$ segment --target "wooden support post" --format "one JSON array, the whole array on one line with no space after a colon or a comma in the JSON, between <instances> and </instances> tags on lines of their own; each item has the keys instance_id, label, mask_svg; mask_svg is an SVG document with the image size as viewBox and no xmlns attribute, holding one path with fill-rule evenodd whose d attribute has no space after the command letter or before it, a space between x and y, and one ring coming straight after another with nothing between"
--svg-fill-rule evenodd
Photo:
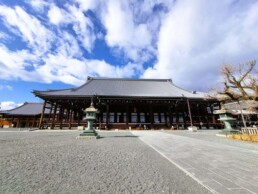
<instances>
[{"instance_id":1,"label":"wooden support post","mask_svg":"<svg viewBox=\"0 0 258 194\"><path fill-rule=\"evenodd\" d=\"M54 129L54 125L56 117L57 105L57 103L54 108L54 113L52 117L51 128L52 129Z\"/></svg>"},{"instance_id":2,"label":"wooden support post","mask_svg":"<svg viewBox=\"0 0 258 194\"><path fill-rule=\"evenodd\" d=\"M78 125L79 127L80 125L81 118L82 116L81 111L77 113L78 115L78 119L77 117L78 121L77 119Z\"/></svg>"},{"instance_id":3,"label":"wooden support post","mask_svg":"<svg viewBox=\"0 0 258 194\"><path fill-rule=\"evenodd\" d=\"M153 108L151 103L149 106L150 122L151 124L151 129L153 129L154 118L153 113Z\"/></svg>"},{"instance_id":4,"label":"wooden support post","mask_svg":"<svg viewBox=\"0 0 258 194\"><path fill-rule=\"evenodd\" d=\"M164 112L164 119L166 124L168 124L167 117L167 112ZM169 124L168 127L170 127Z\"/></svg>"},{"instance_id":5,"label":"wooden support post","mask_svg":"<svg viewBox=\"0 0 258 194\"><path fill-rule=\"evenodd\" d=\"M190 104L188 97L187 99L187 103L188 109L190 120L191 127L193 127L192 118Z\"/></svg>"},{"instance_id":6,"label":"wooden support post","mask_svg":"<svg viewBox=\"0 0 258 194\"><path fill-rule=\"evenodd\" d=\"M109 127L109 118L110 116L109 107L110 109L109 104L107 104L106 107L106 129L110 128Z\"/></svg>"},{"instance_id":7,"label":"wooden support post","mask_svg":"<svg viewBox=\"0 0 258 194\"><path fill-rule=\"evenodd\" d=\"M103 113L104 112L100 111L99 118L99 129L103 128L102 127L103 117Z\"/></svg>"},{"instance_id":8,"label":"wooden support post","mask_svg":"<svg viewBox=\"0 0 258 194\"><path fill-rule=\"evenodd\" d=\"M51 106L49 114L49 119L48 119L50 122L52 113L53 107L53 103L51 103Z\"/></svg>"},{"instance_id":9,"label":"wooden support post","mask_svg":"<svg viewBox=\"0 0 258 194\"><path fill-rule=\"evenodd\" d=\"M129 106L127 103L126 108L126 128L130 127L129 126Z\"/></svg>"},{"instance_id":10,"label":"wooden support post","mask_svg":"<svg viewBox=\"0 0 258 194\"><path fill-rule=\"evenodd\" d=\"M63 127L63 112L64 112L62 107L60 107L59 113L60 125L60 129L64 128Z\"/></svg>"},{"instance_id":11,"label":"wooden support post","mask_svg":"<svg viewBox=\"0 0 258 194\"><path fill-rule=\"evenodd\" d=\"M71 125L72 121L72 110L70 108L69 115L69 127L67 128L71 129L72 123Z\"/></svg>"},{"instance_id":12,"label":"wooden support post","mask_svg":"<svg viewBox=\"0 0 258 194\"><path fill-rule=\"evenodd\" d=\"M18 117L17 122L16 128L19 128L20 126L20 119Z\"/></svg>"},{"instance_id":13,"label":"wooden support post","mask_svg":"<svg viewBox=\"0 0 258 194\"><path fill-rule=\"evenodd\" d=\"M158 112L158 117L159 123L163 123L161 121L161 114L162 113Z\"/></svg>"},{"instance_id":14,"label":"wooden support post","mask_svg":"<svg viewBox=\"0 0 258 194\"><path fill-rule=\"evenodd\" d=\"M171 110L171 105L169 105L168 108L168 127L171 128L172 126L172 122L173 124L172 119L173 121Z\"/></svg>"},{"instance_id":15,"label":"wooden support post","mask_svg":"<svg viewBox=\"0 0 258 194\"><path fill-rule=\"evenodd\" d=\"M35 117L34 115L32 123L32 127L34 128L35 124Z\"/></svg>"},{"instance_id":16,"label":"wooden support post","mask_svg":"<svg viewBox=\"0 0 258 194\"><path fill-rule=\"evenodd\" d=\"M137 108L137 123L141 123L140 116L140 112Z\"/></svg>"},{"instance_id":17,"label":"wooden support post","mask_svg":"<svg viewBox=\"0 0 258 194\"><path fill-rule=\"evenodd\" d=\"M117 112L114 112L114 123L117 123Z\"/></svg>"},{"instance_id":18,"label":"wooden support post","mask_svg":"<svg viewBox=\"0 0 258 194\"><path fill-rule=\"evenodd\" d=\"M45 99L43 106L41 115L39 123L38 128L41 129L43 120L44 118L44 114L46 105L46 101Z\"/></svg>"}]
</instances>

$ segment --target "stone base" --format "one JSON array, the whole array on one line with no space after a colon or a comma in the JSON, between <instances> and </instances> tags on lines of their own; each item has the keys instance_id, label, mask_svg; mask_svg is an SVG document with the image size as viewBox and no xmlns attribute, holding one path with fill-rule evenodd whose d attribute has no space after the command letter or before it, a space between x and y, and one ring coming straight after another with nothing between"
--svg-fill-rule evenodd
<instances>
[{"instance_id":1,"label":"stone base","mask_svg":"<svg viewBox=\"0 0 258 194\"><path fill-rule=\"evenodd\" d=\"M78 136L96 136L99 134L94 130L84 130L83 133L82 133Z\"/></svg>"},{"instance_id":2,"label":"stone base","mask_svg":"<svg viewBox=\"0 0 258 194\"><path fill-rule=\"evenodd\" d=\"M188 127L189 132L190 131L197 132L198 131L197 127L193 126L192 127Z\"/></svg>"},{"instance_id":3,"label":"stone base","mask_svg":"<svg viewBox=\"0 0 258 194\"><path fill-rule=\"evenodd\" d=\"M76 139L82 139L86 140L93 139L98 139L98 136L77 136Z\"/></svg>"},{"instance_id":4,"label":"stone base","mask_svg":"<svg viewBox=\"0 0 258 194\"><path fill-rule=\"evenodd\" d=\"M239 131L234 129L224 129L220 131L219 134L226 135L230 134L234 134L239 133Z\"/></svg>"},{"instance_id":5,"label":"stone base","mask_svg":"<svg viewBox=\"0 0 258 194\"><path fill-rule=\"evenodd\" d=\"M84 130L83 133L79 134L80 135L75 138L77 139L96 139L100 138L98 134L95 130Z\"/></svg>"}]
</instances>

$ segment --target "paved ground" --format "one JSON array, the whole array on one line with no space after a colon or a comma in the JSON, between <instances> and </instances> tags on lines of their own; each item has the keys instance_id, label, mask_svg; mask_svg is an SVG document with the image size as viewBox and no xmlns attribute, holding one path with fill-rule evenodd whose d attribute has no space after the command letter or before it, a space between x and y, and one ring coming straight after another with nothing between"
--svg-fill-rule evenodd
<instances>
[{"instance_id":1,"label":"paved ground","mask_svg":"<svg viewBox=\"0 0 258 194\"><path fill-rule=\"evenodd\" d=\"M186 131L166 131L162 132L158 131L134 131L133 134L139 136L140 139L148 145L152 147L162 155L191 176L205 186L215 193L239 193L243 194L248 193L258 193L258 144L242 142L215 136L218 131L211 131L207 130L205 131L192 132Z\"/></svg>"},{"instance_id":2,"label":"paved ground","mask_svg":"<svg viewBox=\"0 0 258 194\"><path fill-rule=\"evenodd\" d=\"M0 193L87 193L173 193L208 193L210 192L185 173L140 140L128 132L111 132L100 134L103 138L96 140L79 140L74 138L81 132L76 131L48 132L25 132L14 131L12 132L6 132L0 131ZM160 139L164 133L157 133Z\"/></svg>"}]
</instances>

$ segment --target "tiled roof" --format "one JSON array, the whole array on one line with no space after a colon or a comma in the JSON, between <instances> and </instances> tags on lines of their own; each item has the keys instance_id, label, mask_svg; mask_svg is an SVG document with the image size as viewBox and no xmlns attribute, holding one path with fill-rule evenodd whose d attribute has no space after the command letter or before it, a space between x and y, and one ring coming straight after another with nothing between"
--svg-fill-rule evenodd
<instances>
[{"instance_id":1,"label":"tiled roof","mask_svg":"<svg viewBox=\"0 0 258 194\"><path fill-rule=\"evenodd\" d=\"M30 116L37 115L41 114L43 106L43 103L31 103L25 102L24 104L16 108L9 110L5 111L4 113L8 115L25 115ZM49 113L49 109L46 109L44 114Z\"/></svg>"},{"instance_id":2,"label":"tiled roof","mask_svg":"<svg viewBox=\"0 0 258 194\"><path fill-rule=\"evenodd\" d=\"M89 77L86 83L79 87L70 89L60 90L37 91L35 90L32 92L37 96L42 97L46 96L75 97L90 97L94 95L101 96L129 97L139 97L146 98L150 97L169 98L176 97L199 98L205 98L205 94L200 92L193 92L185 90L173 84L171 79L131 79L109 78L95 78Z\"/></svg>"}]
</instances>

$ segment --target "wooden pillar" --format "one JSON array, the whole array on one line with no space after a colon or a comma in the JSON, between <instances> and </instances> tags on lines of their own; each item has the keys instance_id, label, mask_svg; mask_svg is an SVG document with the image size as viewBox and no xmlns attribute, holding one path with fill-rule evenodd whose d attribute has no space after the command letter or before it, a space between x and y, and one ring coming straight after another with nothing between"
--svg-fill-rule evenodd
<instances>
[{"instance_id":1,"label":"wooden pillar","mask_svg":"<svg viewBox=\"0 0 258 194\"><path fill-rule=\"evenodd\" d=\"M32 127L34 128L35 124L35 117L34 115L32 123Z\"/></svg>"},{"instance_id":2,"label":"wooden pillar","mask_svg":"<svg viewBox=\"0 0 258 194\"><path fill-rule=\"evenodd\" d=\"M176 118L176 128L179 129L179 112L178 114L179 108L178 102L179 103L178 101L175 106ZM182 112L183 112L183 111L182 110Z\"/></svg>"},{"instance_id":3,"label":"wooden pillar","mask_svg":"<svg viewBox=\"0 0 258 194\"><path fill-rule=\"evenodd\" d=\"M162 113L158 112L158 118L160 124L161 122L161 114Z\"/></svg>"},{"instance_id":4,"label":"wooden pillar","mask_svg":"<svg viewBox=\"0 0 258 194\"><path fill-rule=\"evenodd\" d=\"M164 112L164 118L166 125L167 123L169 128L170 127L167 120L167 112Z\"/></svg>"},{"instance_id":5,"label":"wooden pillar","mask_svg":"<svg viewBox=\"0 0 258 194\"><path fill-rule=\"evenodd\" d=\"M16 128L19 128L20 121L20 117L19 119L18 117L17 122Z\"/></svg>"},{"instance_id":6,"label":"wooden pillar","mask_svg":"<svg viewBox=\"0 0 258 194\"><path fill-rule=\"evenodd\" d=\"M69 109L67 107L65 110L64 108L65 120L64 118L66 124L69 120Z\"/></svg>"},{"instance_id":7,"label":"wooden pillar","mask_svg":"<svg viewBox=\"0 0 258 194\"><path fill-rule=\"evenodd\" d=\"M151 129L153 129L154 118L153 113L153 109L152 104L149 104L149 111L150 117Z\"/></svg>"},{"instance_id":8,"label":"wooden pillar","mask_svg":"<svg viewBox=\"0 0 258 194\"><path fill-rule=\"evenodd\" d=\"M52 113L53 107L53 103L51 103L51 108L50 109L48 121L49 120L50 122Z\"/></svg>"},{"instance_id":9,"label":"wooden pillar","mask_svg":"<svg viewBox=\"0 0 258 194\"><path fill-rule=\"evenodd\" d=\"M63 127L63 114L64 110L63 112L63 107L60 107L59 114L60 125L60 129L64 128Z\"/></svg>"},{"instance_id":10,"label":"wooden pillar","mask_svg":"<svg viewBox=\"0 0 258 194\"><path fill-rule=\"evenodd\" d=\"M191 127L193 127L192 119L191 110L189 99L187 99L187 103L189 115Z\"/></svg>"},{"instance_id":11,"label":"wooden pillar","mask_svg":"<svg viewBox=\"0 0 258 194\"><path fill-rule=\"evenodd\" d=\"M56 118L57 104L55 104L54 111L53 115L52 116L51 129L55 128L54 127L55 120Z\"/></svg>"},{"instance_id":12,"label":"wooden pillar","mask_svg":"<svg viewBox=\"0 0 258 194\"><path fill-rule=\"evenodd\" d=\"M173 124L172 119L173 119L172 116L171 109L171 105L169 105L168 108L168 127L171 128L172 126L172 122Z\"/></svg>"},{"instance_id":13,"label":"wooden pillar","mask_svg":"<svg viewBox=\"0 0 258 194\"><path fill-rule=\"evenodd\" d=\"M29 127L30 119L29 117L25 119L25 128L28 128Z\"/></svg>"},{"instance_id":14,"label":"wooden pillar","mask_svg":"<svg viewBox=\"0 0 258 194\"><path fill-rule=\"evenodd\" d=\"M209 114L207 110L207 108L208 104L207 103L204 107L204 111L203 111L205 115L206 121L206 128L209 129L210 127L210 123Z\"/></svg>"},{"instance_id":15,"label":"wooden pillar","mask_svg":"<svg viewBox=\"0 0 258 194\"><path fill-rule=\"evenodd\" d=\"M99 127L101 130L102 127L103 117L103 113L104 112L100 111L99 118Z\"/></svg>"},{"instance_id":16,"label":"wooden pillar","mask_svg":"<svg viewBox=\"0 0 258 194\"><path fill-rule=\"evenodd\" d=\"M77 113L77 121L79 127L81 120L81 112L77 112L76 115Z\"/></svg>"},{"instance_id":17,"label":"wooden pillar","mask_svg":"<svg viewBox=\"0 0 258 194\"><path fill-rule=\"evenodd\" d=\"M187 128L186 119L186 115L187 117L186 112L184 112L182 113L183 123L182 127L183 129Z\"/></svg>"},{"instance_id":18,"label":"wooden pillar","mask_svg":"<svg viewBox=\"0 0 258 194\"><path fill-rule=\"evenodd\" d=\"M115 111L114 114L114 123L117 123L117 111Z\"/></svg>"},{"instance_id":19,"label":"wooden pillar","mask_svg":"<svg viewBox=\"0 0 258 194\"><path fill-rule=\"evenodd\" d=\"M128 123L129 125L129 106L127 103L126 108L126 128L130 127L129 126Z\"/></svg>"},{"instance_id":20,"label":"wooden pillar","mask_svg":"<svg viewBox=\"0 0 258 194\"><path fill-rule=\"evenodd\" d=\"M198 116L197 114L198 118L199 125L202 121L200 113L200 105L198 103L196 104Z\"/></svg>"},{"instance_id":21,"label":"wooden pillar","mask_svg":"<svg viewBox=\"0 0 258 194\"><path fill-rule=\"evenodd\" d=\"M42 123L44 118L44 114L46 105L46 101L45 99L43 106L41 115L38 127L40 129L42 127Z\"/></svg>"},{"instance_id":22,"label":"wooden pillar","mask_svg":"<svg viewBox=\"0 0 258 194\"><path fill-rule=\"evenodd\" d=\"M110 109L109 104L107 104L106 107L106 127L108 130L109 126L109 118L110 116L109 107Z\"/></svg>"},{"instance_id":23,"label":"wooden pillar","mask_svg":"<svg viewBox=\"0 0 258 194\"><path fill-rule=\"evenodd\" d=\"M70 108L69 113L69 118L68 116L69 120L69 127L67 128L71 129L72 123L71 125L72 121L72 110Z\"/></svg>"},{"instance_id":24,"label":"wooden pillar","mask_svg":"<svg viewBox=\"0 0 258 194\"><path fill-rule=\"evenodd\" d=\"M140 112L138 108L137 110L137 123L141 123L140 118Z\"/></svg>"}]
</instances>

